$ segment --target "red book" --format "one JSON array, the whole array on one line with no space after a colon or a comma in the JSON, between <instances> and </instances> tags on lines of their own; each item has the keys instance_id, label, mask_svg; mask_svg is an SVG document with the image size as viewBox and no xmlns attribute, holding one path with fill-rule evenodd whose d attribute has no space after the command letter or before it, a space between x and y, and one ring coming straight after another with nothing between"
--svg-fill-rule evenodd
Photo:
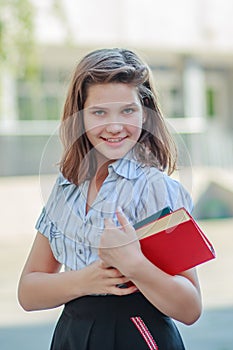
<instances>
[{"instance_id":1,"label":"red book","mask_svg":"<svg viewBox=\"0 0 233 350\"><path fill-rule=\"evenodd\" d=\"M177 274L207 261L215 258L215 252L212 245L193 218L183 207L177 210L155 220L142 226L140 225L136 231L139 238L143 254L155 265L167 273L173 275Z\"/></svg>"}]
</instances>

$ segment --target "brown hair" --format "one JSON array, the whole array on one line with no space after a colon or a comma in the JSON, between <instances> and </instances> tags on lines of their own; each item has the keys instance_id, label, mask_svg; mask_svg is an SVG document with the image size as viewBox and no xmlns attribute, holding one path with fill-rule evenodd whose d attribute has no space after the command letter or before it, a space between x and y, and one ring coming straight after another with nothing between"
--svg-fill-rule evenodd
<instances>
[{"instance_id":1,"label":"brown hair","mask_svg":"<svg viewBox=\"0 0 233 350\"><path fill-rule=\"evenodd\" d=\"M83 119L83 111L85 102L87 98L88 87L93 84L102 84L116 82L132 85L137 87L139 97L146 114L146 119L139 139L136 146L135 156L142 164L155 166L163 171L166 170L170 174L174 171L176 163L176 148L172 138L166 126L156 100L156 95L152 85L150 69L135 53L129 50L116 48L97 50L88 54L80 61L75 70L68 92L64 108L60 130L60 135L64 148L62 159L60 165L60 170L66 178L77 185L94 175L96 168L95 158L89 155L94 154L90 151L93 147L86 136Z\"/></svg>"}]
</instances>

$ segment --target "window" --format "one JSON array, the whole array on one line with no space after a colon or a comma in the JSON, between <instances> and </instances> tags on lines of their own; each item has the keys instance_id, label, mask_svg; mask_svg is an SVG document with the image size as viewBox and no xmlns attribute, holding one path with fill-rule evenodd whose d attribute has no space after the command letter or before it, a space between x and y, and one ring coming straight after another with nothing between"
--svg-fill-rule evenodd
<instances>
[{"instance_id":1,"label":"window","mask_svg":"<svg viewBox=\"0 0 233 350\"><path fill-rule=\"evenodd\" d=\"M64 101L65 93L65 83L64 85L65 76L67 76L64 71L54 69L50 69L42 69L39 75L37 80L31 81L19 79L17 83L17 92L18 114L20 120L55 120L60 119L61 112Z\"/></svg>"},{"instance_id":2,"label":"window","mask_svg":"<svg viewBox=\"0 0 233 350\"><path fill-rule=\"evenodd\" d=\"M32 100L30 97L31 96L18 96L18 107L19 119L22 120L30 120L32 115L33 115L33 111Z\"/></svg>"},{"instance_id":3,"label":"window","mask_svg":"<svg viewBox=\"0 0 233 350\"><path fill-rule=\"evenodd\" d=\"M159 67L153 69L154 78L156 83L158 94L158 100L161 107L163 113L166 117L171 118L183 117L183 104L182 89L181 78L179 74L179 70L171 67L163 67L163 69L159 69Z\"/></svg>"},{"instance_id":4,"label":"window","mask_svg":"<svg viewBox=\"0 0 233 350\"><path fill-rule=\"evenodd\" d=\"M215 107L216 100L215 95L215 90L212 88L210 87L206 89L206 109L207 117L211 119L213 119L214 118L216 114Z\"/></svg>"},{"instance_id":5,"label":"window","mask_svg":"<svg viewBox=\"0 0 233 350\"><path fill-rule=\"evenodd\" d=\"M173 86L170 90L170 117L174 118L183 116L183 110L181 93L181 89L177 86Z\"/></svg>"},{"instance_id":6,"label":"window","mask_svg":"<svg viewBox=\"0 0 233 350\"><path fill-rule=\"evenodd\" d=\"M55 120L59 118L60 116L60 106L61 108L58 98L55 96L49 95L45 97L43 102L45 111L45 119L50 120Z\"/></svg>"},{"instance_id":7,"label":"window","mask_svg":"<svg viewBox=\"0 0 233 350\"><path fill-rule=\"evenodd\" d=\"M206 69L206 93L205 91L206 99L206 117L210 120L217 121L221 123L227 123L230 114L228 109L229 104L228 89L229 89L228 84L228 75L226 70L218 68Z\"/></svg>"}]
</instances>

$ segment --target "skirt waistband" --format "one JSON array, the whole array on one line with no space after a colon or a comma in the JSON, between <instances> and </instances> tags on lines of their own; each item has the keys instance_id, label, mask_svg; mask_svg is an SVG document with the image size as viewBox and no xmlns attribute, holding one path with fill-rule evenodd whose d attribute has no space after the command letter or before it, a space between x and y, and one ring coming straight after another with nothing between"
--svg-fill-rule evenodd
<instances>
[{"instance_id":1,"label":"skirt waistband","mask_svg":"<svg viewBox=\"0 0 233 350\"><path fill-rule=\"evenodd\" d=\"M119 314L119 317L132 316L135 314L146 314L151 313L151 315L157 314L160 317L165 318L169 318L157 309L140 293L135 293L128 295L124 296L108 295L91 295L78 298L71 301L66 304L64 311L67 315L75 317L78 316L88 317L88 316L92 317L94 315L98 317L105 317L112 314L115 316Z\"/></svg>"},{"instance_id":2,"label":"skirt waistband","mask_svg":"<svg viewBox=\"0 0 233 350\"><path fill-rule=\"evenodd\" d=\"M130 295L124 296L107 295L105 296L86 296L78 298L66 304L55 331L51 347L51 350L94 350L98 349L119 350L127 350L131 349L138 350L147 350L151 349L158 350L184 350L183 342L177 329L173 321L158 310L140 293L135 293Z\"/></svg>"}]
</instances>

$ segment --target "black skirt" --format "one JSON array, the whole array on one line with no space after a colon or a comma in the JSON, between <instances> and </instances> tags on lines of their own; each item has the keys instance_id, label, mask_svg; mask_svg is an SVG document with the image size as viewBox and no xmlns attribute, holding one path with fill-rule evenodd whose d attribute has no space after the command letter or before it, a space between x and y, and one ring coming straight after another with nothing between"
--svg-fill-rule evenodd
<instances>
[{"instance_id":1,"label":"black skirt","mask_svg":"<svg viewBox=\"0 0 233 350\"><path fill-rule=\"evenodd\" d=\"M76 299L66 304L64 309L55 329L50 350L149 350L183 350L185 349L180 335L172 319L157 310L140 292L125 296L116 296L112 295L102 296L87 296Z\"/></svg>"}]
</instances>

